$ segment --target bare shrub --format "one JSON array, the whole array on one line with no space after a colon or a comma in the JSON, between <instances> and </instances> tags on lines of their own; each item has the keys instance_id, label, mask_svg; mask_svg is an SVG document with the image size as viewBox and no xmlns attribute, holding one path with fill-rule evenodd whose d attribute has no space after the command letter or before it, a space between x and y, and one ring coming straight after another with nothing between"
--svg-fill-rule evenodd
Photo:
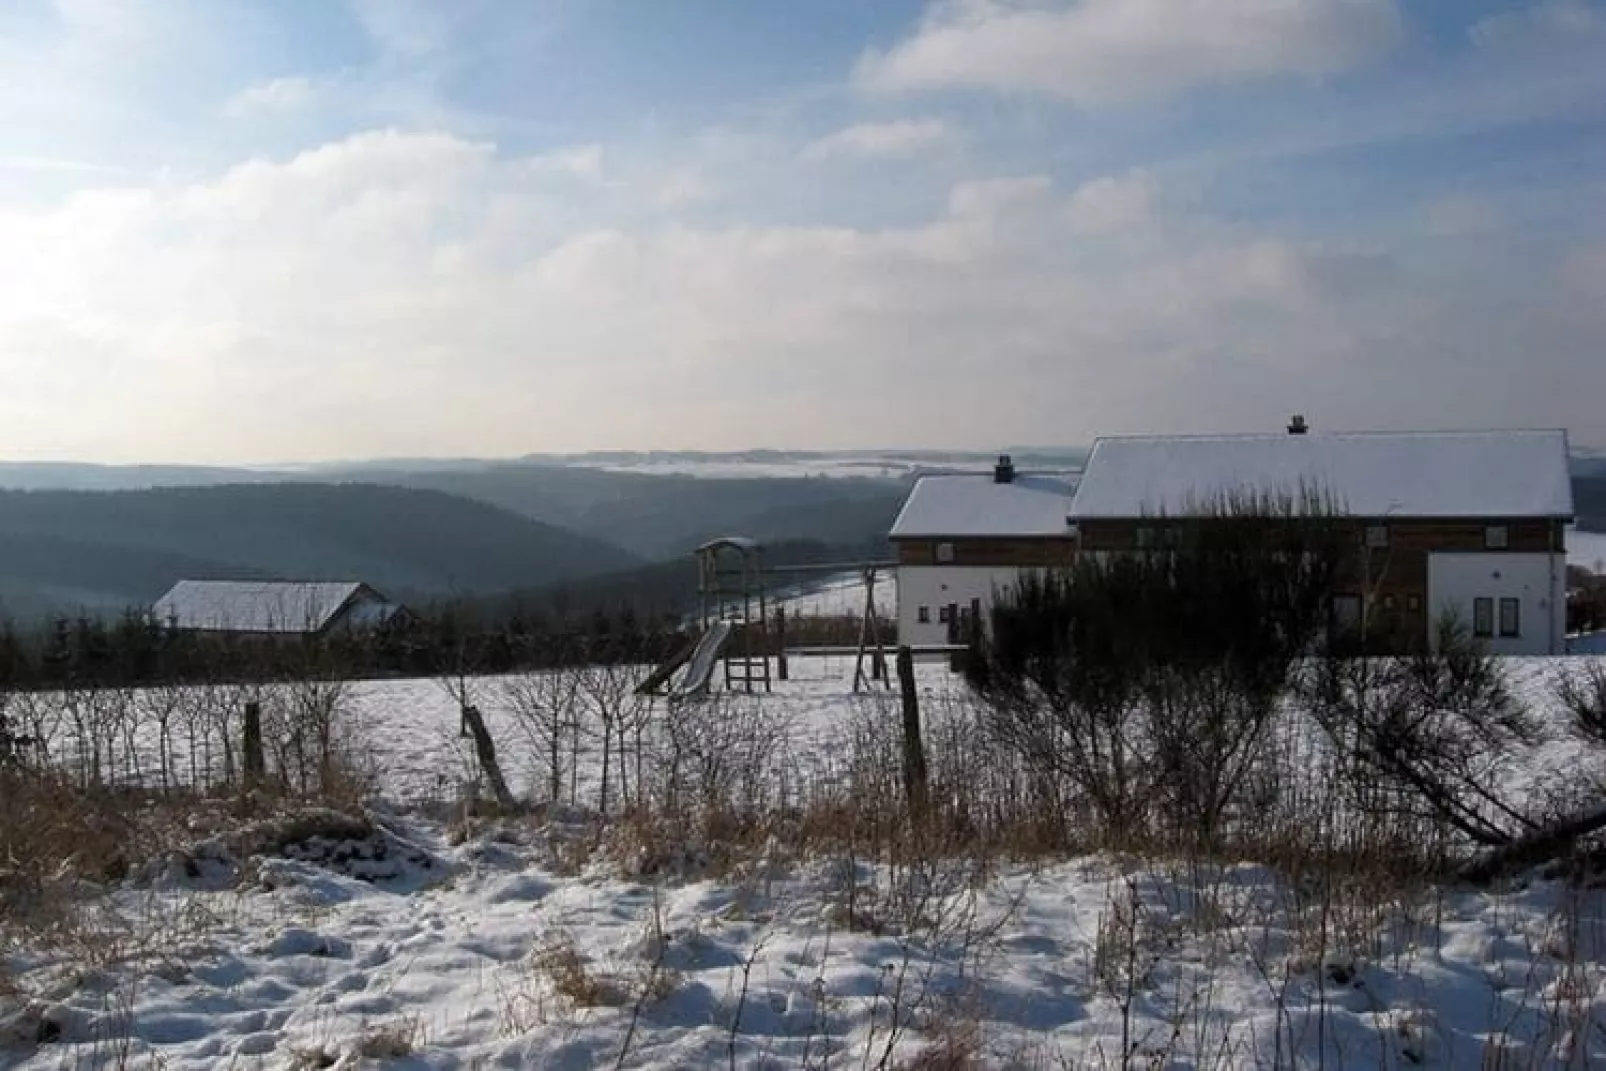
<instances>
[{"instance_id":1,"label":"bare shrub","mask_svg":"<svg viewBox=\"0 0 1606 1071\"><path fill-rule=\"evenodd\" d=\"M1553 686L1553 695L1571 717L1577 732L1598 743L1606 744L1606 663L1591 660L1576 670L1565 670L1558 675Z\"/></svg>"},{"instance_id":2,"label":"bare shrub","mask_svg":"<svg viewBox=\"0 0 1606 1071\"><path fill-rule=\"evenodd\" d=\"M1081 557L1065 569L1025 577L992 608L991 627L969 661L969 678L991 711L993 730L1043 778L1063 781L1073 790L1069 801L1111 844L1128 845L1150 836L1218 844L1226 823L1250 801L1242 791L1268 737L1293 670L1325 625L1326 601L1347 548L1330 508L1318 495L1297 498L1229 498L1187 518L1156 521L1157 546L1129 554Z\"/></svg>"},{"instance_id":3,"label":"bare shrub","mask_svg":"<svg viewBox=\"0 0 1606 1071\"><path fill-rule=\"evenodd\" d=\"M720 815L726 824L749 825L777 802L773 797L778 771L779 750L786 738L785 728L771 709L749 697L728 696L706 702L673 704L663 713L662 726L663 753L659 767L663 810L678 818L700 814L704 824Z\"/></svg>"},{"instance_id":4,"label":"bare shrub","mask_svg":"<svg viewBox=\"0 0 1606 1071\"><path fill-rule=\"evenodd\" d=\"M641 755L641 738L651 706L651 699L636 692L640 669L628 662L612 660L592 663L579 670L578 690L585 711L600 738L601 748L601 772L598 793L597 810L606 816L612 806L616 777L620 796L628 803L630 796L630 766L625 757L633 739L638 760L635 770L638 782L642 771L639 760Z\"/></svg>"},{"instance_id":5,"label":"bare shrub","mask_svg":"<svg viewBox=\"0 0 1606 1071\"><path fill-rule=\"evenodd\" d=\"M501 682L502 696L517 729L523 736L547 790L548 802L557 803L564 799L566 778L572 795L576 764L571 761L568 746L574 737L580 712L581 671L568 665L548 669L523 672L512 676Z\"/></svg>"},{"instance_id":6,"label":"bare shrub","mask_svg":"<svg viewBox=\"0 0 1606 1071\"><path fill-rule=\"evenodd\" d=\"M1504 756L1517 746L1537 742L1538 724L1511 694L1497 662L1452 621L1443 623L1436 650L1405 659L1348 659L1330 656L1314 661L1299 690L1305 708L1348 762L1346 771L1358 807L1403 813L1461 835L1477 845L1500 846L1536 824L1498 793L1495 775Z\"/></svg>"}]
</instances>

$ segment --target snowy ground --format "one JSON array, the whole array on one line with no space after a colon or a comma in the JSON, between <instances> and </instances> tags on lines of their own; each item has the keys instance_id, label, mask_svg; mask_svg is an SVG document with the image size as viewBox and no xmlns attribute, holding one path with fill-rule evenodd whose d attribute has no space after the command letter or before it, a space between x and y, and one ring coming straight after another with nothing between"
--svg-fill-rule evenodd
<instances>
[{"instance_id":1,"label":"snowy ground","mask_svg":"<svg viewBox=\"0 0 1606 1071\"><path fill-rule=\"evenodd\" d=\"M1606 901L1546 880L1498 894L1451 891L1378 909L1373 897L1290 888L1259 866L1203 871L1138 860L1093 857L1037 867L1003 863L980 875L955 862L893 873L844 858L756 858L723 873L700 869L695 851L672 873L647 874L628 857L588 854L572 815L486 828L457 843L427 799L448 799L469 767L453 700L432 680L356 684L352 696L384 788L374 835L327 835L256 850L207 839L124 885L86 892L100 906L88 934L63 947L9 948L0 971L0 1067L297 1068L374 1066L448 1068L947 1066L934 1052L973 1053L976 1066L1081 1067L1143 1067L1606 1067ZM887 694L853 696L847 658L798 661L796 678L762 701L787 734L781 750L794 777L828 772L851 719L895 715ZM476 694L521 791L540 780L490 680ZM1534 753L1514 757L1513 776L1534 778L1586 761L1579 741L1560 731ZM1543 706L1557 660L1510 660L1518 692ZM919 676L928 711L958 693L943 665L922 665Z\"/></svg>"},{"instance_id":2,"label":"snowy ground","mask_svg":"<svg viewBox=\"0 0 1606 1071\"><path fill-rule=\"evenodd\" d=\"M1328 915L1297 908L1290 890L1254 866L1201 874L1099 859L1002 871L975 886L937 871L891 880L840 860L803 864L759 860L748 872L720 880L631 880L600 860L571 871L555 868L538 832L445 844L438 825L415 819L390 823L413 850L390 849L395 865L365 863L367 882L330 847L255 861L236 885L236 859L203 851L194 877L177 872L112 896L120 919L92 951L10 958L40 999L1 1026L15 1040L0 1056L12 1067L306 1068L367 1066L485 1068L900 1066L936 1049L972 1052L981 1066L1120 1067L1124 1050L1138 1067L1587 1067L1606 1059L1603 899L1546 882L1505 895L1457 894L1408 904L1379 918L1337 899ZM1499 1046L1509 1062L1488 1062Z\"/></svg>"}]
</instances>

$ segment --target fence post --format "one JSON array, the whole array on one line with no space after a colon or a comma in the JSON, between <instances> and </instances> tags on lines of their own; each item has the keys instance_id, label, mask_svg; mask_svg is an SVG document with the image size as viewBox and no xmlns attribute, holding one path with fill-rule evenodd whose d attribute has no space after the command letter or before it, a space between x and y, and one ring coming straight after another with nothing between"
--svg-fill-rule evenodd
<instances>
[{"instance_id":1,"label":"fence post","mask_svg":"<svg viewBox=\"0 0 1606 1071\"><path fill-rule=\"evenodd\" d=\"M959 617L959 607L957 603L948 603L945 608L947 617L946 630L946 643L951 647L956 647L960 644L962 635ZM960 653L956 651L950 651L948 658L951 672L962 672L963 666Z\"/></svg>"},{"instance_id":2,"label":"fence post","mask_svg":"<svg viewBox=\"0 0 1606 1071\"><path fill-rule=\"evenodd\" d=\"M473 735L478 762L496 798L499 807L508 812L516 810L516 801L505 782L496 757L494 743L484 724L481 714L475 705L465 704L460 708L463 722Z\"/></svg>"},{"instance_id":3,"label":"fence post","mask_svg":"<svg viewBox=\"0 0 1606 1071\"><path fill-rule=\"evenodd\" d=\"M915 684L912 651L906 643L897 647L896 666L901 691L903 730L903 777L906 794L912 815L918 820L924 816L928 802L927 769L921 731L918 695Z\"/></svg>"},{"instance_id":4,"label":"fence post","mask_svg":"<svg viewBox=\"0 0 1606 1071\"><path fill-rule=\"evenodd\" d=\"M252 700L245 703L243 725L242 756L243 774L247 788L258 786L265 776L265 763L263 745L260 702Z\"/></svg>"},{"instance_id":5,"label":"fence post","mask_svg":"<svg viewBox=\"0 0 1606 1071\"><path fill-rule=\"evenodd\" d=\"M786 613L784 605L776 608L776 624L775 628L776 642L777 671L778 681L785 682L789 680L789 667L786 652Z\"/></svg>"}]
</instances>

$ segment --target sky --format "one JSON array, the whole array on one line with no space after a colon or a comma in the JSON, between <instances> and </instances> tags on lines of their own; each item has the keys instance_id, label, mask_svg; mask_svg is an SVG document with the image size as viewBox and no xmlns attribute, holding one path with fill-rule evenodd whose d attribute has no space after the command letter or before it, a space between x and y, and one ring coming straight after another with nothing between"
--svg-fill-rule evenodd
<instances>
[{"instance_id":1,"label":"sky","mask_svg":"<svg viewBox=\"0 0 1606 1071\"><path fill-rule=\"evenodd\" d=\"M1296 410L1324 428L1568 427L1575 445L1606 447L1606 0L809 0L0 0L0 458L228 463L626 449L953 447L1084 443L1103 433L1275 430Z\"/></svg>"}]
</instances>

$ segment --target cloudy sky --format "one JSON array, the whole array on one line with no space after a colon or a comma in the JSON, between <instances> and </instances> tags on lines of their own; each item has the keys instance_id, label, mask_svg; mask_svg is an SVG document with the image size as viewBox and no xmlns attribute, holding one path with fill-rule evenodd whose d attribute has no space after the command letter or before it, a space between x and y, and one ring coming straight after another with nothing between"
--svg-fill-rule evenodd
<instances>
[{"instance_id":1,"label":"cloudy sky","mask_svg":"<svg viewBox=\"0 0 1606 1071\"><path fill-rule=\"evenodd\" d=\"M1080 443L1104 432L1275 429L1296 408L1324 427L1568 426L1576 443L1606 445L1606 3L1595 0L830 0L5 0L0 5L0 457L231 462L626 448L961 446Z\"/></svg>"}]
</instances>

